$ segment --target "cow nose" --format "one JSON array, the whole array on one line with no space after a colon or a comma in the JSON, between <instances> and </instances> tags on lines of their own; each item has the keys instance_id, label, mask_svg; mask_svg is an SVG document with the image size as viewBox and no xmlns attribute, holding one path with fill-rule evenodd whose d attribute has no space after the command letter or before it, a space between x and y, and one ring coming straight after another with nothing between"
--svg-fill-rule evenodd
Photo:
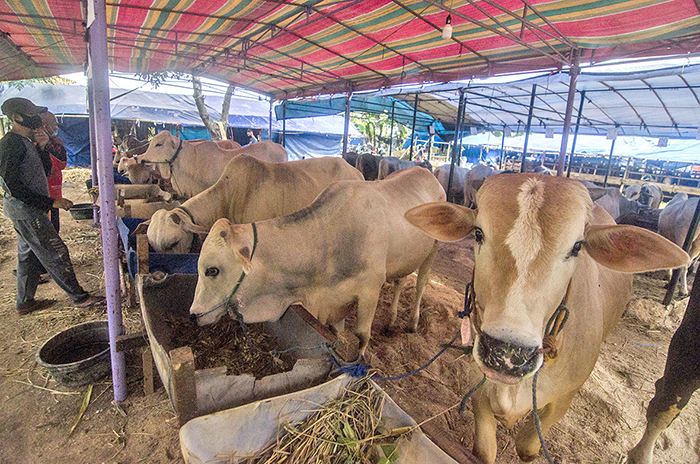
<instances>
[{"instance_id":1,"label":"cow nose","mask_svg":"<svg viewBox=\"0 0 700 464\"><path fill-rule=\"evenodd\" d=\"M197 321L197 315L195 314L190 314L189 318L191 322L196 323Z\"/></svg>"},{"instance_id":2,"label":"cow nose","mask_svg":"<svg viewBox=\"0 0 700 464\"><path fill-rule=\"evenodd\" d=\"M497 339L483 332L479 336L479 342L476 347L478 356L486 368L507 376L521 378L533 372L539 367L541 355L537 352L539 347L535 346L524 346Z\"/></svg>"}]
</instances>

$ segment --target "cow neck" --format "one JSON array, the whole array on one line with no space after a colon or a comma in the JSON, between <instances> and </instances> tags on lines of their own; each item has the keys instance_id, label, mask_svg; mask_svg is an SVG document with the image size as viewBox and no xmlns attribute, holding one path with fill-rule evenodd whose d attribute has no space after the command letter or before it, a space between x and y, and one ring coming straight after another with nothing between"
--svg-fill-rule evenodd
<instances>
[{"instance_id":1,"label":"cow neck","mask_svg":"<svg viewBox=\"0 0 700 464\"><path fill-rule=\"evenodd\" d=\"M545 334L543 338L543 347L536 352L544 354L545 360L554 359L558 354L557 347L557 337L568 319L570 312L566 305L571 287L573 278L571 278L568 283L566 292L561 302L548 321L545 330ZM475 268L473 268L471 280L467 284L465 291L464 310L457 312L460 318L469 318L472 322L477 334L481 336L481 322L478 304L473 285Z\"/></svg>"},{"instance_id":2,"label":"cow neck","mask_svg":"<svg viewBox=\"0 0 700 464\"><path fill-rule=\"evenodd\" d=\"M198 319L222 307L228 309L230 314L233 318L242 322L241 316L237 309L231 307L230 303L233 297L238 290L246 274L243 270L238 280L232 291L224 301L205 312L194 315ZM253 237L254 241L250 257L250 261L252 261L257 245L258 241L257 229L255 223L251 223L253 231Z\"/></svg>"}]
</instances>

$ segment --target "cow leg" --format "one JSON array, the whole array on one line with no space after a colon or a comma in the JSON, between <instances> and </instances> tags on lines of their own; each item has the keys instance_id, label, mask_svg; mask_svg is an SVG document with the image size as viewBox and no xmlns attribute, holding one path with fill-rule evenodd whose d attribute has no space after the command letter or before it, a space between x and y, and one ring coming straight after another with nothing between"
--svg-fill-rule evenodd
<instances>
[{"instance_id":1,"label":"cow leg","mask_svg":"<svg viewBox=\"0 0 700 464\"><path fill-rule=\"evenodd\" d=\"M357 309L357 322L354 334L359 338L359 355L360 359L364 359L366 349L369 343L372 323L374 318L381 288L381 284L376 290L366 290L358 296ZM367 287L372 289L372 286Z\"/></svg>"},{"instance_id":2,"label":"cow leg","mask_svg":"<svg viewBox=\"0 0 700 464\"><path fill-rule=\"evenodd\" d=\"M688 267L682 267L680 271L680 276L679 289L680 295L684 296L688 295L687 279Z\"/></svg>"},{"instance_id":3,"label":"cow leg","mask_svg":"<svg viewBox=\"0 0 700 464\"><path fill-rule=\"evenodd\" d=\"M431 250L431 251L426 259L419 268L418 273L416 287L416 296L412 310L409 328L411 332L417 332L420 315L420 307L422 296L429 279L430 270L435 258L439 245L437 241L436 241Z\"/></svg>"},{"instance_id":4,"label":"cow leg","mask_svg":"<svg viewBox=\"0 0 700 464\"><path fill-rule=\"evenodd\" d=\"M472 398L472 408L474 416L475 427L474 434L473 453L482 463L491 464L495 462L497 451L497 442L496 433L497 423L488 398L481 391L477 391Z\"/></svg>"},{"instance_id":5,"label":"cow leg","mask_svg":"<svg viewBox=\"0 0 700 464\"><path fill-rule=\"evenodd\" d=\"M527 462L532 461L538 457L541 446L538 433L532 417L530 418L517 435L515 442L517 451L520 459ZM568 410L573 399L578 390L576 390L552 401L543 408L539 410L540 428L543 436L546 436L549 430Z\"/></svg>"},{"instance_id":6,"label":"cow leg","mask_svg":"<svg viewBox=\"0 0 700 464\"><path fill-rule=\"evenodd\" d=\"M390 306L390 311L391 317L390 322L388 327L391 331L395 326L397 318L397 312L401 293L406 283L406 278L404 277L393 281L393 287L394 285L393 293L392 302Z\"/></svg>"},{"instance_id":7,"label":"cow leg","mask_svg":"<svg viewBox=\"0 0 700 464\"><path fill-rule=\"evenodd\" d=\"M644 435L639 443L628 453L628 464L651 464L653 460L653 453L655 442L661 432L669 426L688 402L695 391L700 388L700 366L697 362L700 352L700 287L700 282L696 277L691 296L683 319L679 327L673 336L670 343L663 377L658 380L655 385L656 392L647 409L647 425Z\"/></svg>"}]
</instances>

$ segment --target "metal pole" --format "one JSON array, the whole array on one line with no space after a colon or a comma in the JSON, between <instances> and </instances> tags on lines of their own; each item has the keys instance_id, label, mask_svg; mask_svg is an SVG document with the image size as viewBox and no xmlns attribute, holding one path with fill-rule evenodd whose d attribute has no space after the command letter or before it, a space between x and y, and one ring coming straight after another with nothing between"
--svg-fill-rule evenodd
<instances>
[{"instance_id":1,"label":"metal pole","mask_svg":"<svg viewBox=\"0 0 700 464\"><path fill-rule=\"evenodd\" d=\"M536 93L536 89L537 85L533 83L531 94L529 112L527 122L525 130L525 137L523 151L521 158L521 163L520 172L526 172L526 157L530 131Z\"/></svg>"},{"instance_id":2,"label":"metal pole","mask_svg":"<svg viewBox=\"0 0 700 464\"><path fill-rule=\"evenodd\" d=\"M93 99L93 87L92 78L88 77L87 81L88 97L89 126L90 146L91 168L91 179L93 187L98 186L97 159L97 153L95 128L94 107L95 107ZM99 224L99 213L96 207L93 210L93 220L94 224Z\"/></svg>"},{"instance_id":3,"label":"metal pole","mask_svg":"<svg viewBox=\"0 0 700 464\"><path fill-rule=\"evenodd\" d=\"M571 153L570 155L569 162L567 170L567 177L570 177L571 167L573 163L577 137L579 130L582 113L583 107L585 100L585 96L586 92L584 89L581 93L580 105L579 108L574 136L572 143Z\"/></svg>"},{"instance_id":4,"label":"metal pole","mask_svg":"<svg viewBox=\"0 0 700 464\"><path fill-rule=\"evenodd\" d=\"M124 333L122 322L118 249L118 239L114 187L110 107L108 77L108 61L106 15L105 0L88 0L89 68L93 83L92 87L94 104L94 112L90 116L95 119L95 137L99 170L99 176L102 240L110 347L114 400L120 402L126 400L127 390L124 353L116 351L116 338Z\"/></svg>"},{"instance_id":5,"label":"metal pole","mask_svg":"<svg viewBox=\"0 0 700 464\"><path fill-rule=\"evenodd\" d=\"M286 149L286 106L287 102L286 98L283 102L283 123L282 140L282 144Z\"/></svg>"},{"instance_id":6,"label":"metal pole","mask_svg":"<svg viewBox=\"0 0 700 464\"><path fill-rule=\"evenodd\" d=\"M272 98L270 98L269 119L269 123L268 138L271 142L273 139L273 110L273 104L274 102Z\"/></svg>"},{"instance_id":7,"label":"metal pole","mask_svg":"<svg viewBox=\"0 0 700 464\"><path fill-rule=\"evenodd\" d=\"M565 162L566 158L568 139L571 123L578 76L580 71L579 64L579 54L577 49L573 49L572 52L573 58L573 62L570 69L570 79L568 95L561 143L559 155L556 166L557 176L563 176Z\"/></svg>"},{"instance_id":8,"label":"metal pole","mask_svg":"<svg viewBox=\"0 0 700 464\"><path fill-rule=\"evenodd\" d=\"M457 119L455 128L453 150L453 154L451 163L450 168L450 173L448 182L447 197L447 201L452 201L451 189L453 182L453 176L454 174L458 148L457 147L457 141L458 137L461 137L461 120L464 106L465 94L460 88L460 97L459 101Z\"/></svg>"},{"instance_id":9,"label":"metal pole","mask_svg":"<svg viewBox=\"0 0 700 464\"><path fill-rule=\"evenodd\" d=\"M698 227L698 223L700 223L700 200L698 200L690 226L685 238L682 249L687 252L689 251L692 244ZM681 272L687 272L687 269L684 270L681 268L674 269L668 285L668 289L662 302L663 306L670 304Z\"/></svg>"},{"instance_id":10,"label":"metal pole","mask_svg":"<svg viewBox=\"0 0 700 464\"><path fill-rule=\"evenodd\" d=\"M415 131L417 114L418 102L418 93L416 93L414 104L414 111L412 123L411 142L409 156L409 160L413 159L414 142L415 136Z\"/></svg>"},{"instance_id":11,"label":"metal pole","mask_svg":"<svg viewBox=\"0 0 700 464\"><path fill-rule=\"evenodd\" d=\"M434 134L430 134L429 136L429 140L427 157L427 161L430 161L431 159L431 154L433 149L434 143Z\"/></svg>"},{"instance_id":12,"label":"metal pole","mask_svg":"<svg viewBox=\"0 0 700 464\"><path fill-rule=\"evenodd\" d=\"M612 158L614 149L615 141L613 138L612 142L609 156L603 187L607 187L607 183L610 171Z\"/></svg>"},{"instance_id":13,"label":"metal pole","mask_svg":"<svg viewBox=\"0 0 700 464\"><path fill-rule=\"evenodd\" d=\"M504 154L505 130L507 126L504 123L504 128L502 136L502 141L500 151L498 167L499 170L502 170L502 166L504 162L505 155Z\"/></svg>"},{"instance_id":14,"label":"metal pole","mask_svg":"<svg viewBox=\"0 0 700 464\"><path fill-rule=\"evenodd\" d=\"M352 93L351 91L348 91L346 95L346 103L344 124L343 147L342 156L345 160L347 156L348 141L349 135L350 113Z\"/></svg>"},{"instance_id":15,"label":"metal pole","mask_svg":"<svg viewBox=\"0 0 700 464\"><path fill-rule=\"evenodd\" d=\"M389 156L392 156L393 146L393 137L394 125L395 105L395 101L392 97L392 105L391 120L390 139L389 152Z\"/></svg>"}]
</instances>

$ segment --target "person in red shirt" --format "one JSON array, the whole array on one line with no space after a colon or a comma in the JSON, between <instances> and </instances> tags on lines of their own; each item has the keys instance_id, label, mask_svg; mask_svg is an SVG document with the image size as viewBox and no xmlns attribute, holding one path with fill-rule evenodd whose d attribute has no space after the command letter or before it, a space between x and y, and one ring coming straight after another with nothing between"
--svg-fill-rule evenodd
<instances>
[{"instance_id":1,"label":"person in red shirt","mask_svg":"<svg viewBox=\"0 0 700 464\"><path fill-rule=\"evenodd\" d=\"M49 190L49 196L53 199L62 198L62 170L67 166L67 153L61 138L57 136L58 132L58 123L54 114L48 111L40 114L43 124L42 129L47 135L49 140L44 149L50 156L52 164L51 174L47 178ZM60 232L59 208L51 208L49 212L51 221L57 233Z\"/></svg>"}]
</instances>

